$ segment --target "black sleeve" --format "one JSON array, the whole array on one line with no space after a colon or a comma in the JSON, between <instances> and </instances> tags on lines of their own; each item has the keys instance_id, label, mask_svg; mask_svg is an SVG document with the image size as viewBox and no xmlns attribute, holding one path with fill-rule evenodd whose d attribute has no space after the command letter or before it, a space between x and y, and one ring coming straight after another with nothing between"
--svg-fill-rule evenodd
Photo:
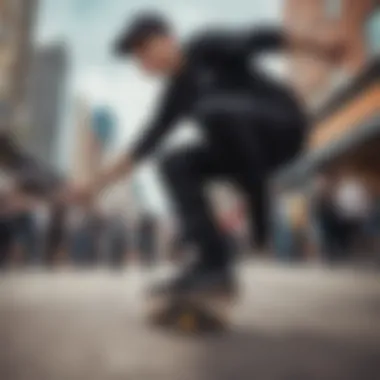
<instances>
[{"instance_id":1,"label":"black sleeve","mask_svg":"<svg viewBox=\"0 0 380 380\"><path fill-rule=\"evenodd\" d=\"M136 161L140 160L149 155L174 124L182 115L186 102L186 91L184 91L182 83L179 81L175 81L168 86L168 87L159 106L157 115L153 119L148 128L138 140L132 151L132 158Z\"/></svg>"},{"instance_id":2,"label":"black sleeve","mask_svg":"<svg viewBox=\"0 0 380 380\"><path fill-rule=\"evenodd\" d=\"M221 62L248 58L251 54L255 54L268 51L282 49L285 45L285 39L284 34L281 30L274 28L263 28L248 29L241 31L214 31L202 34L195 39L193 43L193 47L194 57L206 61L217 61Z\"/></svg>"},{"instance_id":3,"label":"black sleeve","mask_svg":"<svg viewBox=\"0 0 380 380\"><path fill-rule=\"evenodd\" d=\"M247 47L248 51L256 53L280 50L284 48L286 44L286 40L285 33L281 29L271 28L263 28L255 31L250 32L247 37Z\"/></svg>"}]
</instances>

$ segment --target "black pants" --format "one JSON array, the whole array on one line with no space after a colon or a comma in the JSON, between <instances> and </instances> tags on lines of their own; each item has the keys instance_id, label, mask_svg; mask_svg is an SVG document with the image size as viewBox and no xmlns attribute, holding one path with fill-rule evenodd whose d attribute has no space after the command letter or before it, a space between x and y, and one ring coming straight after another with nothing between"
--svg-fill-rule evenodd
<instances>
[{"instance_id":1,"label":"black pants","mask_svg":"<svg viewBox=\"0 0 380 380\"><path fill-rule=\"evenodd\" d=\"M267 240L268 230L269 198L268 178L275 169L292 159L301 149L305 127L304 119L295 104L287 104L272 100L258 99L250 95L230 93L207 97L197 105L197 118L207 140L204 145L186 147L168 156L162 164L162 172L170 194L182 222L182 227L187 238L197 244L202 262L209 267L225 266L232 256L229 247L213 216L205 195L205 186L209 181L217 179L226 179L237 184L246 196L252 221L253 234L257 245L264 246Z\"/></svg>"},{"instance_id":2,"label":"black pants","mask_svg":"<svg viewBox=\"0 0 380 380\"><path fill-rule=\"evenodd\" d=\"M14 241L14 234L15 236L13 225L9 218L1 218L0 221L0 269L4 267L8 262L13 241Z\"/></svg>"}]
</instances>

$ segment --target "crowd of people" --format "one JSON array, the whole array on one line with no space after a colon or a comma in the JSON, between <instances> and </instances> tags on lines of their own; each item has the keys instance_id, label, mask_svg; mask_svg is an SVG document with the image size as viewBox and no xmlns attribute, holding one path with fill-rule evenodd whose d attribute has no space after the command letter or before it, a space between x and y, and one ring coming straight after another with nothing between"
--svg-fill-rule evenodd
<instances>
[{"instance_id":1,"label":"crowd of people","mask_svg":"<svg viewBox=\"0 0 380 380\"><path fill-rule=\"evenodd\" d=\"M380 219L380 201L370 192L370 187L357 177L342 173L325 173L316 176L311 186L303 192L290 195L286 193L279 196L275 208L273 225L274 229L274 244L277 255L282 259L291 260L309 255L313 255L329 261L344 261L354 259L376 258L380 247L379 243Z\"/></svg>"},{"instance_id":2,"label":"crowd of people","mask_svg":"<svg viewBox=\"0 0 380 380\"><path fill-rule=\"evenodd\" d=\"M148 214L141 215L137 223L131 223L128 218L127 212L113 211L104 212L94 203L90 201L79 205L65 206L50 201L41 197L36 197L24 193L15 185L0 192L0 268L8 268L14 266L46 265L53 266L64 263L78 267L89 267L102 264L116 268L120 268L133 256L138 255L140 260L146 264L151 264L156 259L156 250L157 224L155 218Z\"/></svg>"},{"instance_id":3,"label":"crowd of people","mask_svg":"<svg viewBox=\"0 0 380 380\"><path fill-rule=\"evenodd\" d=\"M128 210L120 209L106 212L91 200L80 204L65 206L50 201L44 198L26 194L16 183L0 191L0 268L37 265L55 266L64 263L77 267L91 267L101 264L120 269L132 259L136 259L149 266L158 261L158 235L159 221L150 213L142 213L137 222L128 218ZM306 260L313 255L329 261L348 260L355 256L362 257L371 253L376 256L380 246L380 203L359 179L343 175L338 176L326 173L315 177L313 184L305 192L294 194L281 191L274 195L271 244L276 258L283 261ZM236 213L228 213L221 218L226 237L233 246L234 251L245 251L248 245L244 217L244 209ZM184 236L178 235L173 231L172 238L168 237L165 253L168 259L180 260L193 248Z\"/></svg>"}]
</instances>

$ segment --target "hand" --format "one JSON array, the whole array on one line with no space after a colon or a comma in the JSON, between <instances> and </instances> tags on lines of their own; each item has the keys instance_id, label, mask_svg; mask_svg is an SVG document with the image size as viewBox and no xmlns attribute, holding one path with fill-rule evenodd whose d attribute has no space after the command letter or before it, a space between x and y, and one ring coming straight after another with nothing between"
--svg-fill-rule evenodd
<instances>
[{"instance_id":1,"label":"hand","mask_svg":"<svg viewBox=\"0 0 380 380\"><path fill-rule=\"evenodd\" d=\"M90 200L100 192L108 186L119 180L123 176L130 174L133 167L133 163L129 156L125 155L120 159L113 165L102 173L98 175L94 182L87 183L79 185L73 185L69 186L63 191L61 195L58 199L62 199L67 202L71 202L86 201Z\"/></svg>"},{"instance_id":2,"label":"hand","mask_svg":"<svg viewBox=\"0 0 380 380\"><path fill-rule=\"evenodd\" d=\"M68 204L82 203L86 203L94 198L96 194L96 190L91 183L84 183L80 184L70 184L63 189L63 190L59 192L58 197L57 195L58 202L62 202Z\"/></svg>"}]
</instances>

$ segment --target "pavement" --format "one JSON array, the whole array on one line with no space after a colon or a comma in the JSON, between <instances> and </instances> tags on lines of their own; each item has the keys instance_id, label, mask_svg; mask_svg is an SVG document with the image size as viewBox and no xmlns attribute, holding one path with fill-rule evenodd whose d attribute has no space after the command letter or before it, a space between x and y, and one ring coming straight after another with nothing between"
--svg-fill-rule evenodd
<instances>
[{"instance_id":1,"label":"pavement","mask_svg":"<svg viewBox=\"0 0 380 380\"><path fill-rule=\"evenodd\" d=\"M347 269L328 269L317 266L298 266L286 267L271 263L247 263L239 269L242 286L242 296L235 308L231 330L222 334L191 337L158 330L144 324L144 288L152 278L165 277L169 269L160 267L153 274L135 267L116 273L99 270L91 272L76 272L65 270L53 273L36 272L3 274L0 281L0 380L229 380L234 378L246 380L380 380L380 273L375 271Z\"/></svg>"}]
</instances>

